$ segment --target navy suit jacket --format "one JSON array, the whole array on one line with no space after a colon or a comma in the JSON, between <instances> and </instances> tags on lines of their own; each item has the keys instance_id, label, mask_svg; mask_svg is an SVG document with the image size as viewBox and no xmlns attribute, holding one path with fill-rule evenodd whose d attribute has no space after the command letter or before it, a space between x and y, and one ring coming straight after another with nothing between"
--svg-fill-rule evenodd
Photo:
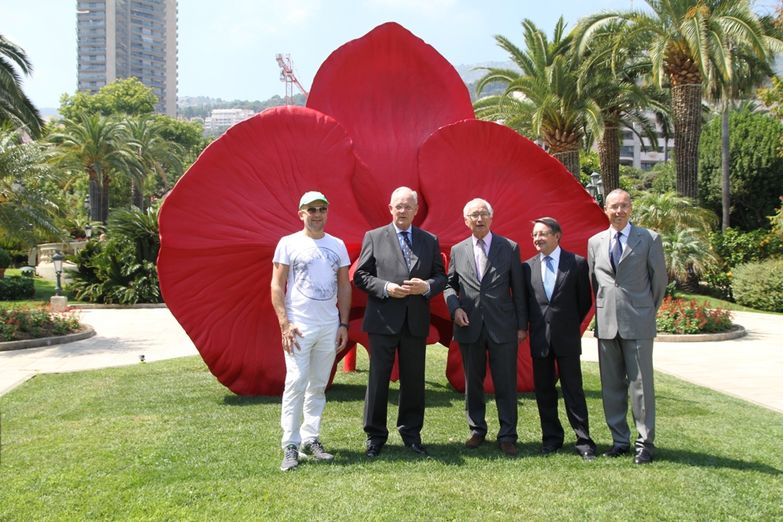
<instances>
[{"instance_id":1,"label":"navy suit jacket","mask_svg":"<svg viewBox=\"0 0 783 522\"><path fill-rule=\"evenodd\" d=\"M561 249L555 285L551 300L547 299L541 273L541 262L539 254L527 260L524 265L528 299L529 338L532 357L546 357L551 352L559 356L581 355L581 324L591 308L592 300L588 265L585 258Z\"/></svg>"}]
</instances>

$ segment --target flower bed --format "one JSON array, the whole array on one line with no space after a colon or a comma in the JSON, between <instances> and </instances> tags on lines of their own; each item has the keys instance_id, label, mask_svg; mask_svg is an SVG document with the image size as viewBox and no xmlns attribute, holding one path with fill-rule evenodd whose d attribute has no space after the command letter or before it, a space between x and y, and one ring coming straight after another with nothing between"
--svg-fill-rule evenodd
<instances>
[{"instance_id":1,"label":"flower bed","mask_svg":"<svg viewBox=\"0 0 783 522\"><path fill-rule=\"evenodd\" d=\"M45 337L64 335L76 332L82 328L77 314L73 312L59 313L50 312L43 306L39 308L23 307L0 308L0 342L33 339Z\"/></svg>"},{"instance_id":2,"label":"flower bed","mask_svg":"<svg viewBox=\"0 0 783 522\"><path fill-rule=\"evenodd\" d=\"M667 296L658 311L656 320L658 332L676 334L693 334L726 332L732 328L732 319L730 311L719 308L712 309L707 307L705 303L692 299L680 299Z\"/></svg>"}]
</instances>

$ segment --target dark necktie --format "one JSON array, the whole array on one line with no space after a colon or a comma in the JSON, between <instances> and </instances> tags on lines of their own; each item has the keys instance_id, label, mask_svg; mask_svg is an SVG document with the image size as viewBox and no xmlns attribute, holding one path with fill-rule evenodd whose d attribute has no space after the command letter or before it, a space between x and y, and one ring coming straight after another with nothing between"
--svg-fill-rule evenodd
<instances>
[{"instance_id":1,"label":"dark necktie","mask_svg":"<svg viewBox=\"0 0 783 522\"><path fill-rule=\"evenodd\" d=\"M611 251L610 259L613 270L616 272L618 266L621 258L623 249L621 242L622 232L617 232L614 245Z\"/></svg>"},{"instance_id":2,"label":"dark necktie","mask_svg":"<svg viewBox=\"0 0 783 522\"><path fill-rule=\"evenodd\" d=\"M409 271L411 267L411 255L412 253L411 248L411 244L408 231L400 231L399 233L402 239L400 242L400 244L405 262Z\"/></svg>"}]
</instances>

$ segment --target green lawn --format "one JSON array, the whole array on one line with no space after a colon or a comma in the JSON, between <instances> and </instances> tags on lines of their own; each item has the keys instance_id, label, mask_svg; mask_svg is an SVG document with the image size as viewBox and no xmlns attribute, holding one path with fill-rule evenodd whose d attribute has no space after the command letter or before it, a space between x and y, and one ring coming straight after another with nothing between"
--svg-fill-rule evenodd
<instances>
[{"instance_id":1,"label":"green lawn","mask_svg":"<svg viewBox=\"0 0 783 522\"><path fill-rule=\"evenodd\" d=\"M729 301L706 295L698 294L691 294L678 291L676 296L685 299L694 299L699 302L704 302L709 308L721 308L726 310L776 314L776 312L768 312L751 308Z\"/></svg>"},{"instance_id":2,"label":"green lawn","mask_svg":"<svg viewBox=\"0 0 783 522\"><path fill-rule=\"evenodd\" d=\"M673 520L783 519L783 452L783 415L658 374L658 458L651 466L637 467L627 458L585 463L569 450L548 458L537 456L540 435L535 404L530 393L519 397L521 459L504 459L492 443L472 452L461 447L466 435L462 397L449 388L443 374L446 351L441 347L428 348L427 412L423 437L433 457L424 461L403 450L396 432L380 457L370 463L363 455L362 412L367 363L363 351L359 356L359 373L338 375L329 395L322 436L325 445L337 454L334 464L305 463L291 473L280 473L279 398L239 398L217 383L198 357L124 368L37 377L0 399L2 425L0 521L113 519L150 520ZM585 382L594 435L602 452L611 442L603 420L596 364L584 364ZM498 429L492 402L488 408L489 430Z\"/></svg>"},{"instance_id":3,"label":"green lawn","mask_svg":"<svg viewBox=\"0 0 783 522\"><path fill-rule=\"evenodd\" d=\"M48 304L50 300L51 296L55 295L55 282L36 276L34 279L35 294L33 299L29 300L9 301L0 301L0 308L6 308L14 306L38 306L42 304ZM21 275L20 269L9 269L5 271L6 276L16 276ZM82 301L76 301L71 295L68 299L69 304Z\"/></svg>"}]
</instances>

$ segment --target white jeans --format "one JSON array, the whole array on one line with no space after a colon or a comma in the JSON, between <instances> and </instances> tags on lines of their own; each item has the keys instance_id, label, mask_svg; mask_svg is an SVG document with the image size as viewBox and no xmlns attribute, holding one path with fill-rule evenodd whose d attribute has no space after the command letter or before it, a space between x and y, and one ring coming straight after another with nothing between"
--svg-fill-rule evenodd
<instances>
[{"instance_id":1,"label":"white jeans","mask_svg":"<svg viewBox=\"0 0 783 522\"><path fill-rule=\"evenodd\" d=\"M281 426L283 431L282 448L292 444L299 447L302 442L308 442L319 437L321 418L325 405L325 389L332 369L336 354L335 342L338 324L320 326L297 325L303 336L297 338L300 348L294 347L292 354L284 353L286 368L286 380L282 399Z\"/></svg>"}]
</instances>

